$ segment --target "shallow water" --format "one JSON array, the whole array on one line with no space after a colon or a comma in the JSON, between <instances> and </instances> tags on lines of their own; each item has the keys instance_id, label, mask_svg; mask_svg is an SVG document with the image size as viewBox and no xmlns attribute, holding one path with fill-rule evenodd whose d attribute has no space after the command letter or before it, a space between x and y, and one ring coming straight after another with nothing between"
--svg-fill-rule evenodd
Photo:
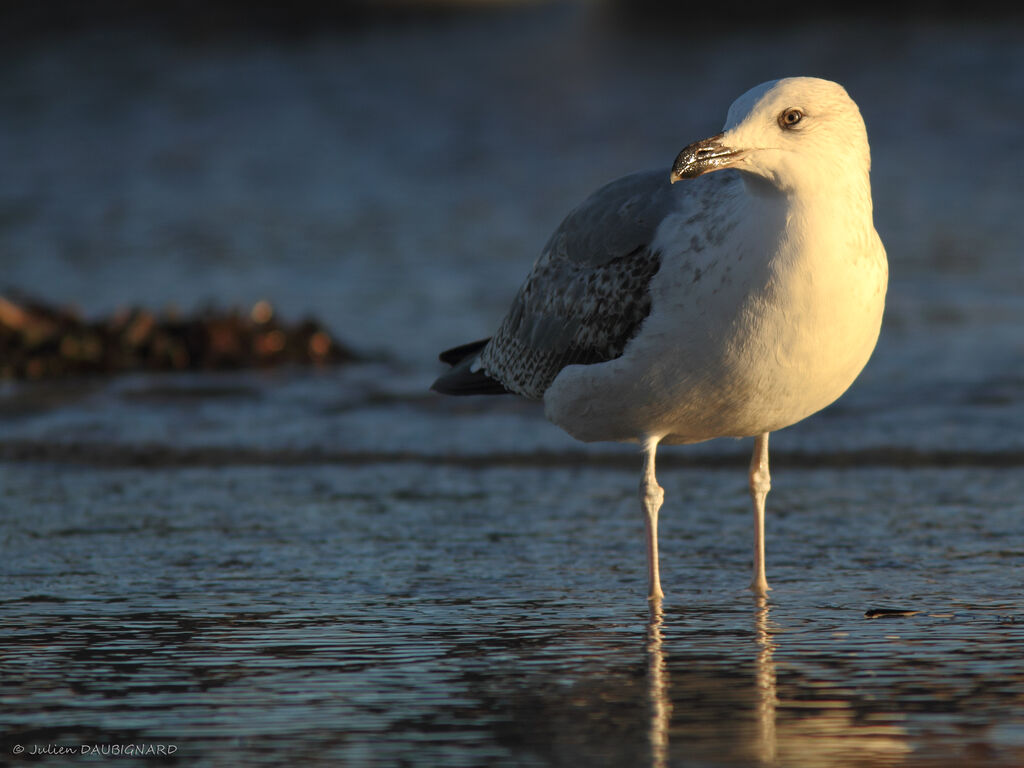
<instances>
[{"instance_id":1,"label":"shallow water","mask_svg":"<svg viewBox=\"0 0 1024 768\"><path fill-rule=\"evenodd\" d=\"M127 303L273 302L288 316L312 310L373 361L336 370L158 376L3 386L0 398L0 763L84 745L175 748L173 756L119 756L119 765L382 765L1013 766L1024 764L1024 500L1024 294L1020 119L1024 70L1021 31L1012 25L824 21L692 39L629 32L597 8L549 7L374 25L297 40L176 41L110 29L5 47L0 82L0 261L7 284L101 313ZM848 395L821 414L773 436L767 537L770 600L759 604L746 591L751 536L745 474L749 440L662 450L658 475L667 497L661 520L663 613L648 613L638 505L639 457L631 446L579 445L543 420L538 406L510 398L445 400L427 393L438 349L490 333L551 227L585 194L614 175L670 162L683 144L717 131L729 100L760 80L797 71L839 78L860 103L872 138L877 225L889 249L893 282L878 353ZM52 766L73 763L68 753L34 757Z\"/></svg>"},{"instance_id":2,"label":"shallow water","mask_svg":"<svg viewBox=\"0 0 1024 768\"><path fill-rule=\"evenodd\" d=\"M1 475L7 501L0 638L4 652L5 747L126 743L176 745L184 763L202 765L272 764L569 765L926 765L1017 765L1024 756L1021 583L1024 546L1017 478L1002 470L790 470L773 495L768 544L773 593L764 605L746 595L749 527L741 472L701 469L664 472L664 615L652 624L644 606L641 523L634 509L633 472L586 469L368 465L364 467L116 469L8 465ZM914 614L868 620L864 612L882 607Z\"/></svg>"}]
</instances>

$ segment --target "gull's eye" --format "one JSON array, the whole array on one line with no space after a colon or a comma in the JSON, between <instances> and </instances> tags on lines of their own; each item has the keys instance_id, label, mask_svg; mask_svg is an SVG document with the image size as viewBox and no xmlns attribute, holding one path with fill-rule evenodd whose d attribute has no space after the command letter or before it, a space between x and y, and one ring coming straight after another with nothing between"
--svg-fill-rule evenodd
<instances>
[{"instance_id":1,"label":"gull's eye","mask_svg":"<svg viewBox=\"0 0 1024 768\"><path fill-rule=\"evenodd\" d=\"M792 128L800 122L804 115L799 109L791 108L783 111L779 116L778 121L781 128L786 129Z\"/></svg>"}]
</instances>

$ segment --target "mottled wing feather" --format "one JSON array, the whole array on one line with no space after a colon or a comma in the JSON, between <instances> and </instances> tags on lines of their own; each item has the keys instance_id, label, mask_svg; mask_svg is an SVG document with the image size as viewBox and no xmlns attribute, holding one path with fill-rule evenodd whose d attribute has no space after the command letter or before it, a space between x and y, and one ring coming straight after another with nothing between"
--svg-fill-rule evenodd
<instances>
[{"instance_id":1,"label":"mottled wing feather","mask_svg":"<svg viewBox=\"0 0 1024 768\"><path fill-rule=\"evenodd\" d=\"M673 196L667 173L658 171L627 176L602 188L569 215L552 236L517 295L507 316L480 356L477 367L512 391L538 400L561 370L568 365L601 363L619 357L650 311L649 282L660 267L660 255L650 249L656 228L671 209Z\"/></svg>"}]
</instances>

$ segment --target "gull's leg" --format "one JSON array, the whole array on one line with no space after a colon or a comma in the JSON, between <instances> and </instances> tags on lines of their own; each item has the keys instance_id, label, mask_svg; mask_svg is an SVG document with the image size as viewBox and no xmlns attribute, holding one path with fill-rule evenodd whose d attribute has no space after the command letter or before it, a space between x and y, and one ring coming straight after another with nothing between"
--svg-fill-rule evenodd
<instances>
[{"instance_id":1,"label":"gull's leg","mask_svg":"<svg viewBox=\"0 0 1024 768\"><path fill-rule=\"evenodd\" d=\"M649 587L648 599L654 601L659 600L664 596L660 584L657 533L658 514L664 498L664 490L658 485L655 475L655 455L660 438L648 438L644 444L644 471L639 491L645 517L646 538L648 565Z\"/></svg>"},{"instance_id":2,"label":"gull's leg","mask_svg":"<svg viewBox=\"0 0 1024 768\"><path fill-rule=\"evenodd\" d=\"M765 499L771 487L769 470L768 441L769 433L766 432L756 437L749 472L749 483L754 512L754 520L753 579L749 588L758 596L765 596L769 588L766 579L764 533Z\"/></svg>"}]
</instances>

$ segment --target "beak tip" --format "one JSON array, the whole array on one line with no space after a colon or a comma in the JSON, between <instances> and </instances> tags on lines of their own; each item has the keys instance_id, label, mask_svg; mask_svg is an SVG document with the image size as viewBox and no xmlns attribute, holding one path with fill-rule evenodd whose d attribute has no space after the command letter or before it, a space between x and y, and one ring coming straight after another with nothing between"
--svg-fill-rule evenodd
<instances>
[{"instance_id":1,"label":"beak tip","mask_svg":"<svg viewBox=\"0 0 1024 768\"><path fill-rule=\"evenodd\" d=\"M670 172L670 184L685 179L693 179L706 173L725 168L730 167L743 153L722 143L723 134L718 134L707 139L693 143L682 150L677 157Z\"/></svg>"}]
</instances>

